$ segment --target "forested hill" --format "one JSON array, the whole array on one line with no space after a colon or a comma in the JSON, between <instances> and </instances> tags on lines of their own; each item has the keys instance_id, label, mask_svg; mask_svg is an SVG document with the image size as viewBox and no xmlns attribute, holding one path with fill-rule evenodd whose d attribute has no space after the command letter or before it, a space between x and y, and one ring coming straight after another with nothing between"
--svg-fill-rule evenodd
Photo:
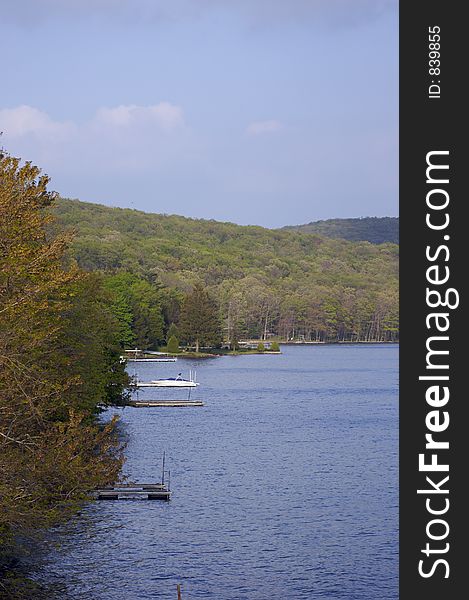
<instances>
[{"instance_id":1,"label":"forested hill","mask_svg":"<svg viewBox=\"0 0 469 600\"><path fill-rule=\"evenodd\" d=\"M219 302L225 330L235 327L241 336L260 337L272 334L285 339L321 339L376 340L396 338L398 325L398 246L393 244L374 245L367 242L352 242L284 229L278 230L142 212L62 199L56 209L60 223L76 231L73 252L80 266L88 270L98 270L111 273L128 272L171 291L175 299L200 281ZM177 317L177 307L165 309L166 324Z\"/></svg>"},{"instance_id":2,"label":"forested hill","mask_svg":"<svg viewBox=\"0 0 469 600\"><path fill-rule=\"evenodd\" d=\"M351 241L368 241L375 244L379 244L388 242L398 244L399 242L399 217L366 217L364 218L334 219L318 221L296 226L289 226L282 228L285 230L295 230L304 233L314 233L337 239L345 239Z\"/></svg>"}]
</instances>

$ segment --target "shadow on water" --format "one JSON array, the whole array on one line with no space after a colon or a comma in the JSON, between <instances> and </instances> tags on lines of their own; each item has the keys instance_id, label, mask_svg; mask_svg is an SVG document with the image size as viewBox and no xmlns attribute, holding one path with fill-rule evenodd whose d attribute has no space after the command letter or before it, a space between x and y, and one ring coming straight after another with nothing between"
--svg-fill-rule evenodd
<instances>
[{"instance_id":1,"label":"shadow on water","mask_svg":"<svg viewBox=\"0 0 469 600\"><path fill-rule=\"evenodd\" d=\"M7 544L0 549L0 599L11 600L74 600L69 594L64 577L56 578L44 577L44 569L46 568L48 552L45 540L37 537L16 539L14 543ZM38 572L41 576L37 577Z\"/></svg>"}]
</instances>

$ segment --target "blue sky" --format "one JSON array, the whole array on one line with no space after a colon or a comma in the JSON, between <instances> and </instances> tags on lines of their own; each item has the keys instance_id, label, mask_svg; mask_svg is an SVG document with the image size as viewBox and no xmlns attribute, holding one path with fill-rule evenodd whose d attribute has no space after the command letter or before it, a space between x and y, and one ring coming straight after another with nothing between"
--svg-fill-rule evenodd
<instances>
[{"instance_id":1,"label":"blue sky","mask_svg":"<svg viewBox=\"0 0 469 600\"><path fill-rule=\"evenodd\" d=\"M34 162L52 177L51 187L63 195L116 206L273 227L327 218L397 215L398 105L398 8L396 0L140 0L2 0L1 40L9 55L3 65L0 98L0 128L3 146L12 154Z\"/></svg>"}]
</instances>

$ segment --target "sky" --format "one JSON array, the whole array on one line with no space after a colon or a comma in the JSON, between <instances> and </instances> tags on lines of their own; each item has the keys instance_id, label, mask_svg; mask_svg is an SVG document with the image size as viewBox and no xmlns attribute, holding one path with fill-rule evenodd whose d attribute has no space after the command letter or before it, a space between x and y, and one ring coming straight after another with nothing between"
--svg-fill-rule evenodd
<instances>
[{"instance_id":1,"label":"sky","mask_svg":"<svg viewBox=\"0 0 469 600\"><path fill-rule=\"evenodd\" d=\"M277 227L330 218L398 215L398 0L132 0L2 0L0 38L5 51L0 82L0 144L11 154L33 162L52 178L50 187L66 197L153 212Z\"/></svg>"}]
</instances>

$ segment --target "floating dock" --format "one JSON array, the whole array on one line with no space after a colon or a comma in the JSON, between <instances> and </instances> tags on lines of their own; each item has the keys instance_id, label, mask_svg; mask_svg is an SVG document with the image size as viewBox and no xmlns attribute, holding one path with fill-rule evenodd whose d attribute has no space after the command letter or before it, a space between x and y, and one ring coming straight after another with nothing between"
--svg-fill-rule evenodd
<instances>
[{"instance_id":1,"label":"floating dock","mask_svg":"<svg viewBox=\"0 0 469 600\"><path fill-rule=\"evenodd\" d=\"M135 400L129 400L127 403L128 406L137 407L195 407L195 406L199 407L204 406L204 402L200 400L141 400L143 401Z\"/></svg>"},{"instance_id":2,"label":"floating dock","mask_svg":"<svg viewBox=\"0 0 469 600\"><path fill-rule=\"evenodd\" d=\"M122 357L128 362L139 362L148 363L146 362L155 363L177 362L177 358L168 357L166 358L128 358Z\"/></svg>"},{"instance_id":3,"label":"floating dock","mask_svg":"<svg viewBox=\"0 0 469 600\"><path fill-rule=\"evenodd\" d=\"M101 500L120 500L133 499L160 500L169 501L171 496L171 492L166 485L157 483L147 484L130 483L128 484L122 484L101 488L94 491L95 498Z\"/></svg>"}]
</instances>

